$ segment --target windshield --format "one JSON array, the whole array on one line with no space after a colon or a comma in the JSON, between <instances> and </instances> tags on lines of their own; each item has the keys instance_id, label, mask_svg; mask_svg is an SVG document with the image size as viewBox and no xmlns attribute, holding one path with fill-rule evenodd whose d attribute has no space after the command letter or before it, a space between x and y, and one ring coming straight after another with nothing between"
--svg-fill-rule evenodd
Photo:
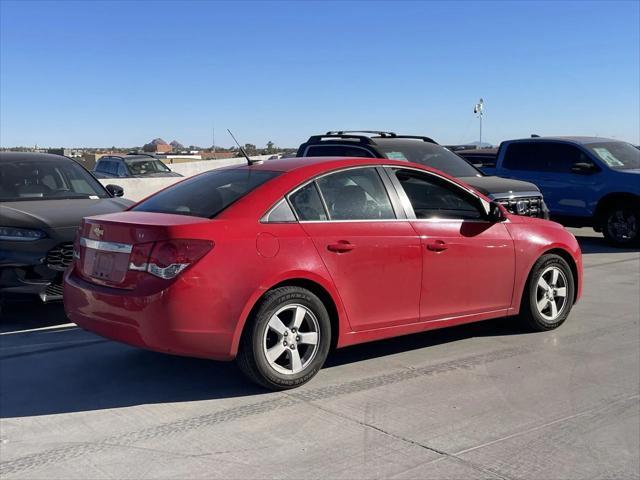
<instances>
[{"instance_id":1,"label":"windshield","mask_svg":"<svg viewBox=\"0 0 640 480\"><path fill-rule=\"evenodd\" d=\"M386 158L396 160L405 160L437 169L454 177L473 177L482 176L482 173L462 158L441 146L420 140L400 139L376 139L379 149L385 154Z\"/></svg>"},{"instance_id":2,"label":"windshield","mask_svg":"<svg viewBox=\"0 0 640 480\"><path fill-rule=\"evenodd\" d=\"M624 142L604 142L602 143L594 143L584 145L591 151L610 168L622 170L635 169L640 169L640 151L632 145Z\"/></svg>"},{"instance_id":3,"label":"windshield","mask_svg":"<svg viewBox=\"0 0 640 480\"><path fill-rule=\"evenodd\" d=\"M249 169L220 170L204 173L174 185L152 196L135 206L132 210L139 211L176 214L199 217L212 218L234 202L270 179L275 177L279 173L270 171L254 171Z\"/></svg>"},{"instance_id":4,"label":"windshield","mask_svg":"<svg viewBox=\"0 0 640 480\"><path fill-rule=\"evenodd\" d=\"M154 159L148 160L126 160L127 165L132 175L142 175L155 173L162 172L169 172L171 171L162 161Z\"/></svg>"},{"instance_id":5,"label":"windshield","mask_svg":"<svg viewBox=\"0 0 640 480\"><path fill-rule=\"evenodd\" d=\"M4 161L0 162L0 201L14 201L60 199L87 198L105 198L110 197L98 181L81 166L71 160L60 156L60 160L52 159L42 160Z\"/></svg>"}]
</instances>

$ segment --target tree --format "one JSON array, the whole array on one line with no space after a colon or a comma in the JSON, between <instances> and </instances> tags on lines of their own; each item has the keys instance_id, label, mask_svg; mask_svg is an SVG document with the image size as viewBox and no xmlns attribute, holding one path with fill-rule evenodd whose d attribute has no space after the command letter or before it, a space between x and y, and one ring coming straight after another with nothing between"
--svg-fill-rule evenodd
<instances>
[{"instance_id":1,"label":"tree","mask_svg":"<svg viewBox=\"0 0 640 480\"><path fill-rule=\"evenodd\" d=\"M244 149L247 154L248 155L252 156L257 154L257 149L255 145L246 143L244 146Z\"/></svg>"},{"instance_id":2,"label":"tree","mask_svg":"<svg viewBox=\"0 0 640 480\"><path fill-rule=\"evenodd\" d=\"M267 154L271 154L275 152L274 146L275 146L273 142L272 141L268 141L266 145L267 146L266 151Z\"/></svg>"}]
</instances>

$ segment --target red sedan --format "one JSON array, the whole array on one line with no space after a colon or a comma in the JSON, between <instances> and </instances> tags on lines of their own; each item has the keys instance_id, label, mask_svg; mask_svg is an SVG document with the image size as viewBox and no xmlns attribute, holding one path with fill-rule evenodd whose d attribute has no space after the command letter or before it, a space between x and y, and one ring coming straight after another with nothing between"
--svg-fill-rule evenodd
<instances>
[{"instance_id":1,"label":"red sedan","mask_svg":"<svg viewBox=\"0 0 640 480\"><path fill-rule=\"evenodd\" d=\"M320 370L331 348L493 318L517 315L535 330L550 330L564 323L583 286L581 252L574 236L557 223L523 216L513 216L467 186L435 170L392 160L328 158L274 160L259 164L221 169L195 176L155 194L125 212L85 218L75 246L73 266L66 272L64 298L67 315L82 328L127 344L173 354L224 360L237 359L242 370L253 380L270 389L292 388L308 381Z\"/></svg>"}]
</instances>

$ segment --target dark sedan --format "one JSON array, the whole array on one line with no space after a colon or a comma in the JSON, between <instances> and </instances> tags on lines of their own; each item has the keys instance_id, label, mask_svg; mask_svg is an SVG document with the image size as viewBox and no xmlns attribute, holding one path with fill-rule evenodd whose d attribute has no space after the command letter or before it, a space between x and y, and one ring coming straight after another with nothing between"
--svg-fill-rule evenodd
<instances>
[{"instance_id":1,"label":"dark sedan","mask_svg":"<svg viewBox=\"0 0 640 480\"><path fill-rule=\"evenodd\" d=\"M47 154L3 152L0 156L0 303L15 296L27 294L38 295L43 302L62 299L62 273L72 260L75 233L83 217L122 211L134 202L120 198L124 191L116 185L102 186L85 168L67 157Z\"/></svg>"}]
</instances>

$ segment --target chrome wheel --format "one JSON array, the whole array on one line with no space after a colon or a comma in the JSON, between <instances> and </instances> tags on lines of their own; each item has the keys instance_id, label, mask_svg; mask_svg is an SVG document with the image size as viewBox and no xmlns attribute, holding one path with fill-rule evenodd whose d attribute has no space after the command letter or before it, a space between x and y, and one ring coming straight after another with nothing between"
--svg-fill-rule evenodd
<instances>
[{"instance_id":1,"label":"chrome wheel","mask_svg":"<svg viewBox=\"0 0 640 480\"><path fill-rule=\"evenodd\" d=\"M263 352L270 366L279 373L292 375L303 371L313 360L317 352L320 339L320 330L318 320L311 310L301 304L290 304L281 308L273 314L269 320L263 336Z\"/></svg>"},{"instance_id":2,"label":"chrome wheel","mask_svg":"<svg viewBox=\"0 0 640 480\"><path fill-rule=\"evenodd\" d=\"M537 282L536 301L536 306L539 314L548 322L554 322L563 312L567 304L567 279L563 271L558 267L554 266L550 266L542 272Z\"/></svg>"},{"instance_id":3,"label":"chrome wheel","mask_svg":"<svg viewBox=\"0 0 640 480\"><path fill-rule=\"evenodd\" d=\"M610 213L607 219L607 225L606 223L607 232L611 238L620 243L627 243L633 241L638 235L639 224L638 224L639 220L631 209L618 208Z\"/></svg>"}]
</instances>

